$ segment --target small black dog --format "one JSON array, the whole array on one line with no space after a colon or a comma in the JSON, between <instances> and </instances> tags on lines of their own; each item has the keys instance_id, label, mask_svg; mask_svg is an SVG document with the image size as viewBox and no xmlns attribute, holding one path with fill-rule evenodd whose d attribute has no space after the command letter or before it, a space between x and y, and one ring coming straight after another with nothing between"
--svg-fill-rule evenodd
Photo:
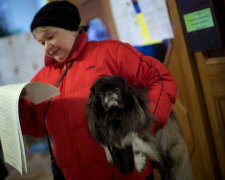
<instances>
[{"instance_id":1,"label":"small black dog","mask_svg":"<svg viewBox=\"0 0 225 180\"><path fill-rule=\"evenodd\" d=\"M126 149L133 151L134 155L134 162L136 169L140 172L145 169L147 158L151 160L152 164L158 169L161 175L162 179L177 180L187 180L192 179L192 174L186 145L184 141L181 129L177 121L173 115L171 115L165 127L155 132L154 137L150 132L150 127L154 126L155 117L149 113L149 103L146 97L146 90L142 89L137 89L126 82L125 79L117 76L106 76L97 80L91 88L88 105L88 124L90 132L97 142L103 146L105 150L107 160L111 163L115 163L116 156L114 152L119 150L123 151Z\"/></svg>"}]
</instances>

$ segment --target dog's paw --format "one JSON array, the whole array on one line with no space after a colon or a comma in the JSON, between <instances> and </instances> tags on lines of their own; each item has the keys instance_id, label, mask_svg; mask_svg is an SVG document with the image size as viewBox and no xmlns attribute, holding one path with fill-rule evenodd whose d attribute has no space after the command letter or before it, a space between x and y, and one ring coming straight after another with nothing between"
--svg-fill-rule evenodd
<instances>
[{"instance_id":1,"label":"dog's paw","mask_svg":"<svg viewBox=\"0 0 225 180\"><path fill-rule=\"evenodd\" d=\"M104 147L106 158L109 163L113 164L113 160L111 154L108 149L107 147Z\"/></svg>"},{"instance_id":2,"label":"dog's paw","mask_svg":"<svg viewBox=\"0 0 225 180\"><path fill-rule=\"evenodd\" d=\"M137 152L135 153L134 154L134 160L136 169L138 172L142 172L145 168L147 160L146 156L142 153L141 152Z\"/></svg>"}]
</instances>

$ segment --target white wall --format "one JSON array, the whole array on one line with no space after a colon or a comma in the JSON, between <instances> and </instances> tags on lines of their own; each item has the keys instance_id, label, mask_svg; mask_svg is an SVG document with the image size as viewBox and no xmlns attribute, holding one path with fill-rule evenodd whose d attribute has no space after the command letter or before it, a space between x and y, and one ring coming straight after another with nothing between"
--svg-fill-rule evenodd
<instances>
[{"instance_id":1,"label":"white wall","mask_svg":"<svg viewBox=\"0 0 225 180\"><path fill-rule=\"evenodd\" d=\"M0 86L3 85L11 84L16 83L29 82L34 75L44 66L44 54L43 47L37 42L34 39L31 33L27 33L25 34L20 34L9 36L2 38L0 38Z\"/></svg>"}]
</instances>

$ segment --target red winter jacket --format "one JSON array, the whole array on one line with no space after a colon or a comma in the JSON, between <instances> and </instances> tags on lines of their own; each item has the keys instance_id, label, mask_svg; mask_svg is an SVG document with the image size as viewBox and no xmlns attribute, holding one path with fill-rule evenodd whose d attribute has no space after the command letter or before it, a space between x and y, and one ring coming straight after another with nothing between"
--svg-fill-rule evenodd
<instances>
[{"instance_id":1,"label":"red winter jacket","mask_svg":"<svg viewBox=\"0 0 225 180\"><path fill-rule=\"evenodd\" d=\"M86 105L92 84L99 78L103 76L110 75L122 76L130 83L137 87L144 87L148 88L149 101L151 102L151 111L157 116L157 128L162 128L167 121L172 104L175 102L177 95L176 83L165 66L157 60L151 57L145 56L134 48L128 44L113 40L97 42L87 42L88 38L86 32L82 31L77 39L67 60L63 63L59 63L45 56L45 66L31 81L43 82L55 85L72 59L76 59L59 86L61 95L54 97L47 112L46 121L46 126L53 142L54 148L54 155L59 166L62 170L67 180L96 180L102 180L111 179L113 170L113 166L107 162L103 148L92 138L88 130L86 112ZM34 105L26 100L22 100L20 104L20 120L23 134L40 137L45 135L43 123L43 114L46 107L47 101L38 105ZM123 176L116 167L115 169L115 180L125 179L134 180L140 180L145 178L152 170L149 162L146 168L141 174L135 171Z\"/></svg>"}]
</instances>

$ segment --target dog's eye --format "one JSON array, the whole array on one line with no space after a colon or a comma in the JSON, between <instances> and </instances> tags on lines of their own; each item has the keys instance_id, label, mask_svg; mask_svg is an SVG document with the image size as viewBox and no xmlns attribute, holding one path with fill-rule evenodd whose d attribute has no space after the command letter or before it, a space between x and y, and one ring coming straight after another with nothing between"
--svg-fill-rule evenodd
<instances>
[{"instance_id":1,"label":"dog's eye","mask_svg":"<svg viewBox=\"0 0 225 180\"><path fill-rule=\"evenodd\" d=\"M115 91L119 91L121 90L117 87L112 91L117 92Z\"/></svg>"}]
</instances>

